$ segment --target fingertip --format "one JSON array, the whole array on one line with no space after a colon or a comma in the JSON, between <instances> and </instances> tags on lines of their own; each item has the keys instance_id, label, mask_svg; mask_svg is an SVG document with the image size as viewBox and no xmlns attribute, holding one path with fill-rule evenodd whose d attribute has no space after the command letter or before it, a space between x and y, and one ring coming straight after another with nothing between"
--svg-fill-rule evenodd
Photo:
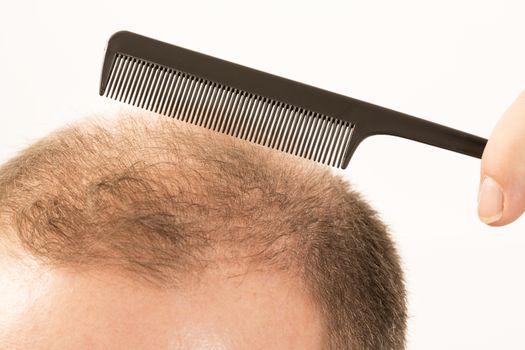
<instances>
[{"instance_id":1,"label":"fingertip","mask_svg":"<svg viewBox=\"0 0 525 350\"><path fill-rule=\"evenodd\" d=\"M478 198L478 215L481 221L491 226L502 226L513 222L520 217L525 209L525 90L505 112L493 130L483 153L481 164L480 183Z\"/></svg>"},{"instance_id":2,"label":"fingertip","mask_svg":"<svg viewBox=\"0 0 525 350\"><path fill-rule=\"evenodd\" d=\"M487 225L495 227L507 225L515 221L521 216L525 209L525 197L522 193L523 185L518 186L516 185L508 187L502 186L493 176L483 175L481 180L478 198L478 216L480 220Z\"/></svg>"},{"instance_id":3,"label":"fingertip","mask_svg":"<svg viewBox=\"0 0 525 350\"><path fill-rule=\"evenodd\" d=\"M504 209L504 195L501 187L492 177L485 175L482 179L479 190L478 197L478 215L481 221L487 224L491 224L497 222L502 218Z\"/></svg>"}]
</instances>

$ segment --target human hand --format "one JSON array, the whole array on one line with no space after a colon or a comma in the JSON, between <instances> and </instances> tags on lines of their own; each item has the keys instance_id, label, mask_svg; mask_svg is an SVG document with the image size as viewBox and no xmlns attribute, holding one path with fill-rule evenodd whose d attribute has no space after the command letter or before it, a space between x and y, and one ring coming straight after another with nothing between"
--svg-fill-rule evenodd
<instances>
[{"instance_id":1,"label":"human hand","mask_svg":"<svg viewBox=\"0 0 525 350\"><path fill-rule=\"evenodd\" d=\"M494 129L484 150L481 163L480 186L478 197L478 215L483 222L493 226L501 226L515 221L525 210L525 90L521 94L505 112Z\"/></svg>"}]
</instances>

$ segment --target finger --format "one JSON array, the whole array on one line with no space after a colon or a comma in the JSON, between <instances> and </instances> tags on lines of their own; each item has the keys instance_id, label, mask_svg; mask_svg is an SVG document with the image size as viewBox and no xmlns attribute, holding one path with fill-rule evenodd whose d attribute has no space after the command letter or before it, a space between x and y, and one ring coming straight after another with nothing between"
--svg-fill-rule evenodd
<instances>
[{"instance_id":1,"label":"finger","mask_svg":"<svg viewBox=\"0 0 525 350\"><path fill-rule=\"evenodd\" d=\"M481 220L490 225L497 226L505 225L516 220L525 211L525 90L521 94L505 112L494 129L485 148L481 162L480 189L478 197L478 214Z\"/></svg>"}]
</instances>

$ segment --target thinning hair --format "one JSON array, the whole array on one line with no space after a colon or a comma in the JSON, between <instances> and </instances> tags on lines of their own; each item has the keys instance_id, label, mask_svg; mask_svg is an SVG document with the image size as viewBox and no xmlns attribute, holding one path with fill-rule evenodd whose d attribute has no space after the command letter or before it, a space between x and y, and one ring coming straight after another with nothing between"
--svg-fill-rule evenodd
<instances>
[{"instance_id":1,"label":"thinning hair","mask_svg":"<svg viewBox=\"0 0 525 350\"><path fill-rule=\"evenodd\" d=\"M299 278L321 312L326 340L324 349L403 349L405 342L406 316L405 290L399 259L386 227L376 213L342 177L331 172L329 167L203 128L143 111L119 111L115 119L98 115L67 126L36 142L0 167L0 222L3 236L48 266L84 269L114 266L144 281L162 287L182 286L185 276L196 276L214 266L241 263L245 266L285 272Z\"/></svg>"}]
</instances>

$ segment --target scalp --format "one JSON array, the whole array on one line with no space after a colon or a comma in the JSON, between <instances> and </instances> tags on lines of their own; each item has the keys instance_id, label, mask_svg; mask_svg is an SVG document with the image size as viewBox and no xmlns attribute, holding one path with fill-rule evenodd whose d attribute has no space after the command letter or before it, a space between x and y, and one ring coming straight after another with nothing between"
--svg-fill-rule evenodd
<instances>
[{"instance_id":1,"label":"scalp","mask_svg":"<svg viewBox=\"0 0 525 350\"><path fill-rule=\"evenodd\" d=\"M321 309L326 321L327 349L403 349L406 324L406 306L404 285L400 262L387 228L375 212L350 185L326 166L213 131L147 112L124 111L111 118L95 116L61 129L32 145L0 168L0 218L3 225L10 228L11 235L4 234L22 249L49 266L85 269L112 266L142 280L160 286L183 286L189 278L196 278L213 269L254 270L280 270L299 280Z\"/></svg>"}]
</instances>

